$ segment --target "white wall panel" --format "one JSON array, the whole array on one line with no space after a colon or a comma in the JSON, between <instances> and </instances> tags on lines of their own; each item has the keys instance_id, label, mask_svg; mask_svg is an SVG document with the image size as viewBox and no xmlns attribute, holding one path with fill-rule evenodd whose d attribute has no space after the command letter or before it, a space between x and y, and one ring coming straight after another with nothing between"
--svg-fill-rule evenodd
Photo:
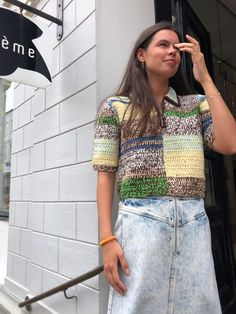
<instances>
[{"instance_id":1,"label":"white wall panel","mask_svg":"<svg viewBox=\"0 0 236 314\"><path fill-rule=\"evenodd\" d=\"M15 226L25 228L27 228L28 220L28 203L24 202L16 202L15 205Z\"/></svg>"},{"instance_id":2,"label":"white wall panel","mask_svg":"<svg viewBox=\"0 0 236 314\"><path fill-rule=\"evenodd\" d=\"M36 116L34 122L34 143L44 140L50 137L54 136L59 133L59 109L57 106L47 110L41 114Z\"/></svg>"},{"instance_id":3,"label":"white wall panel","mask_svg":"<svg viewBox=\"0 0 236 314\"><path fill-rule=\"evenodd\" d=\"M54 169L52 170L45 171L39 172L37 172L33 174L33 182L32 193L32 197L34 201L57 201L58 199L58 193L59 175L59 171L58 169Z\"/></svg>"},{"instance_id":4,"label":"white wall panel","mask_svg":"<svg viewBox=\"0 0 236 314\"><path fill-rule=\"evenodd\" d=\"M96 173L92 169L91 163L87 163L85 164L79 164L74 166L66 167L60 169L60 192L59 199L62 201L95 201L96 197Z\"/></svg>"},{"instance_id":5,"label":"white wall panel","mask_svg":"<svg viewBox=\"0 0 236 314\"><path fill-rule=\"evenodd\" d=\"M70 35L70 36L63 41L60 47L61 56L60 61L60 69L62 69L74 61L83 54L95 45L95 13L93 13L90 17L81 24L81 26L74 30Z\"/></svg>"},{"instance_id":6,"label":"white wall panel","mask_svg":"<svg viewBox=\"0 0 236 314\"><path fill-rule=\"evenodd\" d=\"M34 231L39 231L43 232L44 213L44 204L42 203L31 203L29 204L28 213L28 228L33 230Z\"/></svg>"},{"instance_id":7,"label":"white wall panel","mask_svg":"<svg viewBox=\"0 0 236 314\"><path fill-rule=\"evenodd\" d=\"M76 203L46 203L45 205L44 216L44 232L50 234L69 238L74 239L76 238Z\"/></svg>"},{"instance_id":8,"label":"white wall panel","mask_svg":"<svg viewBox=\"0 0 236 314\"><path fill-rule=\"evenodd\" d=\"M76 163L76 132L74 129L73 131L65 133L61 135L59 135L47 141L46 140L45 155L45 167L47 168L58 167L72 164Z\"/></svg>"},{"instance_id":9,"label":"white wall panel","mask_svg":"<svg viewBox=\"0 0 236 314\"><path fill-rule=\"evenodd\" d=\"M17 176L21 176L29 173L30 171L30 150L28 149L22 151L17 154Z\"/></svg>"},{"instance_id":10,"label":"white wall panel","mask_svg":"<svg viewBox=\"0 0 236 314\"><path fill-rule=\"evenodd\" d=\"M75 128L94 120L96 116L96 83L87 88L71 97L67 99L60 104L60 131L63 132L73 128Z\"/></svg>"},{"instance_id":11,"label":"white wall panel","mask_svg":"<svg viewBox=\"0 0 236 314\"><path fill-rule=\"evenodd\" d=\"M85 0L87 1L80 0L76 0L76 25L78 25L82 23L95 9L95 0Z\"/></svg>"},{"instance_id":12,"label":"white wall panel","mask_svg":"<svg viewBox=\"0 0 236 314\"><path fill-rule=\"evenodd\" d=\"M25 229L21 229L20 247L20 254L26 258L31 259L31 258L32 246L31 248L32 242L31 238L32 234L32 230Z\"/></svg>"},{"instance_id":13,"label":"white wall panel","mask_svg":"<svg viewBox=\"0 0 236 314\"><path fill-rule=\"evenodd\" d=\"M29 99L29 100L25 102L19 107L18 108L19 112L18 119L18 128L23 126L31 121L31 99Z\"/></svg>"},{"instance_id":14,"label":"white wall panel","mask_svg":"<svg viewBox=\"0 0 236 314\"><path fill-rule=\"evenodd\" d=\"M85 126L81 127L77 129L77 160L78 162L82 162L87 161L92 159L93 140L94 136L94 123L92 123Z\"/></svg>"},{"instance_id":15,"label":"white wall panel","mask_svg":"<svg viewBox=\"0 0 236 314\"><path fill-rule=\"evenodd\" d=\"M38 265L54 271L58 271L58 239L55 237L39 233L32 232L32 262Z\"/></svg>"},{"instance_id":16,"label":"white wall panel","mask_svg":"<svg viewBox=\"0 0 236 314\"><path fill-rule=\"evenodd\" d=\"M77 203L77 239L81 241L85 241L90 242L96 244L98 243L98 221L97 208L96 203L89 203L85 202L87 203Z\"/></svg>"}]
</instances>

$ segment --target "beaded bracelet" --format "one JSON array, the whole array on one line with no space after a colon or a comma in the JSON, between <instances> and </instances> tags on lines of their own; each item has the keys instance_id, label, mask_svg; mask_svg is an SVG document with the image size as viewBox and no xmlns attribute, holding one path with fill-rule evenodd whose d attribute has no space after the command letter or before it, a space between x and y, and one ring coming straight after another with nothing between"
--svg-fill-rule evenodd
<instances>
[{"instance_id":1,"label":"beaded bracelet","mask_svg":"<svg viewBox=\"0 0 236 314\"><path fill-rule=\"evenodd\" d=\"M205 95L206 99L211 99L215 97L219 96L222 94L219 92L213 95Z\"/></svg>"},{"instance_id":2,"label":"beaded bracelet","mask_svg":"<svg viewBox=\"0 0 236 314\"><path fill-rule=\"evenodd\" d=\"M109 237L108 237L103 240L99 242L99 246L102 246L107 243L117 238L115 237L117 236L113 235Z\"/></svg>"}]
</instances>

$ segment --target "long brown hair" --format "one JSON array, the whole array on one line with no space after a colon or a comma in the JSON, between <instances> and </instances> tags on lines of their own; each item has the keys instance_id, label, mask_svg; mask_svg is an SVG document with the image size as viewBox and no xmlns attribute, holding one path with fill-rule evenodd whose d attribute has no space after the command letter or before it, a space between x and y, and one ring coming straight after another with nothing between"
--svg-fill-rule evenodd
<instances>
[{"instance_id":1,"label":"long brown hair","mask_svg":"<svg viewBox=\"0 0 236 314\"><path fill-rule=\"evenodd\" d=\"M162 21L144 30L137 39L128 62L126 70L116 95L129 97L131 106L131 111L128 120L123 129L124 133L124 136L135 132L138 136L142 135L146 128L147 122L151 120L151 128L148 132L155 133L159 130L160 124L161 110L160 106L156 101L149 85L145 69L137 57L137 50L140 48L147 49L154 35L161 30L166 29L174 31L177 35L181 43L181 37L177 30L170 22ZM178 95L183 95L192 93L185 80L180 65L175 75L169 79L169 86L173 87Z\"/></svg>"}]
</instances>

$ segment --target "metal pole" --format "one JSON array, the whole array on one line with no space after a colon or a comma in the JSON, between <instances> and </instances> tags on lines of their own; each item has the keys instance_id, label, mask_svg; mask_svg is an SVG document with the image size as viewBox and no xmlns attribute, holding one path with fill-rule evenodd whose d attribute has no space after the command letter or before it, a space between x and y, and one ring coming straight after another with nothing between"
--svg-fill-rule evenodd
<instances>
[{"instance_id":1,"label":"metal pole","mask_svg":"<svg viewBox=\"0 0 236 314\"><path fill-rule=\"evenodd\" d=\"M26 306L26 308L30 310L30 306L29 305L35 302L43 299L57 293L62 291L66 291L69 288L97 275L103 271L103 266L99 266L94 269L84 274L56 287L49 290L43 293L32 298L26 297L24 302L19 303L19 305L18 305L20 308Z\"/></svg>"},{"instance_id":2,"label":"metal pole","mask_svg":"<svg viewBox=\"0 0 236 314\"><path fill-rule=\"evenodd\" d=\"M50 15L45 13L45 12L39 10L35 8L21 2L17 0L5 0L5 2L7 2L20 8L23 10L25 10L37 15L50 21L59 25L61 25L63 24L62 20L61 20ZM61 9L63 9L62 7Z\"/></svg>"}]
</instances>

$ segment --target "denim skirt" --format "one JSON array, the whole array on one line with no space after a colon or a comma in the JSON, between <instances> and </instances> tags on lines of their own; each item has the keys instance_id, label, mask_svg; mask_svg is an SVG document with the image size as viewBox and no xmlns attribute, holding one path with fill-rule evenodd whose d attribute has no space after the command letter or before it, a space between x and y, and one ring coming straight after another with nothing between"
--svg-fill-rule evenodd
<instances>
[{"instance_id":1,"label":"denim skirt","mask_svg":"<svg viewBox=\"0 0 236 314\"><path fill-rule=\"evenodd\" d=\"M218 293L211 247L211 235L209 225L209 221L204 208L204 201L200 198L157 197L159 198L133 199L127 199L120 203L118 216L115 227L115 233L124 251L129 267L130 275L126 276L119 267L120 277L128 289L123 297L110 287L108 307L108 314L222 314Z\"/></svg>"}]
</instances>

